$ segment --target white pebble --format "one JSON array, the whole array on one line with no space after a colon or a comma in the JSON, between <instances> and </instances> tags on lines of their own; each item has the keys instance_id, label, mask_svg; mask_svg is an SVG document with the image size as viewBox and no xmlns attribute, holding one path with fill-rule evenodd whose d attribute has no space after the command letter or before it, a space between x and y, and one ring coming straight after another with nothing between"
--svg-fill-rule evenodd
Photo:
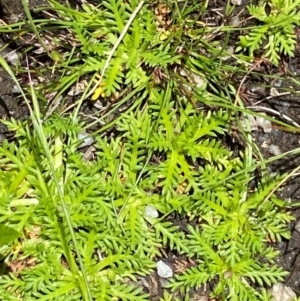
<instances>
[{"instance_id":1,"label":"white pebble","mask_svg":"<svg viewBox=\"0 0 300 301\"><path fill-rule=\"evenodd\" d=\"M179 72L180 75L184 77L186 77L192 79L196 86L196 87L201 88L205 85L205 82L203 78L197 74L193 72L187 73L186 70L182 69L180 69Z\"/></svg>"},{"instance_id":2,"label":"white pebble","mask_svg":"<svg viewBox=\"0 0 300 301\"><path fill-rule=\"evenodd\" d=\"M238 26L240 24L240 20L239 16L235 16L233 17L232 17L230 21L230 25L234 26Z\"/></svg>"},{"instance_id":3,"label":"white pebble","mask_svg":"<svg viewBox=\"0 0 300 301\"><path fill-rule=\"evenodd\" d=\"M256 117L256 122L257 126L261 127L265 133L268 133L272 132L272 123L268 120L264 118L259 116L260 117Z\"/></svg>"},{"instance_id":4,"label":"white pebble","mask_svg":"<svg viewBox=\"0 0 300 301\"><path fill-rule=\"evenodd\" d=\"M159 214L155 207L151 206L152 205L147 205L145 208L144 216L150 218L156 218L160 215Z\"/></svg>"},{"instance_id":5,"label":"white pebble","mask_svg":"<svg viewBox=\"0 0 300 301\"><path fill-rule=\"evenodd\" d=\"M157 271L158 275L162 278L169 278L173 276L173 270L166 264L161 260L157 262Z\"/></svg>"},{"instance_id":6,"label":"white pebble","mask_svg":"<svg viewBox=\"0 0 300 301\"><path fill-rule=\"evenodd\" d=\"M246 115L246 116L241 119L241 125L246 131L250 129L252 131L257 131L258 129L257 123L256 120L253 115L249 114Z\"/></svg>"},{"instance_id":7,"label":"white pebble","mask_svg":"<svg viewBox=\"0 0 300 301\"><path fill-rule=\"evenodd\" d=\"M291 301L296 300L296 295L291 288L286 286L282 283L278 283L274 285L273 286L270 290L270 292L272 296L274 301Z\"/></svg>"},{"instance_id":8,"label":"white pebble","mask_svg":"<svg viewBox=\"0 0 300 301\"><path fill-rule=\"evenodd\" d=\"M179 74L182 76L187 77L188 75L185 69L179 69Z\"/></svg>"},{"instance_id":9,"label":"white pebble","mask_svg":"<svg viewBox=\"0 0 300 301\"><path fill-rule=\"evenodd\" d=\"M281 154L282 153L279 147L275 145L271 144L269 147L269 152L274 155L276 156Z\"/></svg>"},{"instance_id":10,"label":"white pebble","mask_svg":"<svg viewBox=\"0 0 300 301\"><path fill-rule=\"evenodd\" d=\"M9 53L5 56L10 63L15 66L16 66L19 60L19 54L14 51L13 51Z\"/></svg>"},{"instance_id":11,"label":"white pebble","mask_svg":"<svg viewBox=\"0 0 300 301\"><path fill-rule=\"evenodd\" d=\"M279 79L275 81L274 86L279 88L280 87L281 87L283 81L280 79Z\"/></svg>"},{"instance_id":12,"label":"white pebble","mask_svg":"<svg viewBox=\"0 0 300 301\"><path fill-rule=\"evenodd\" d=\"M14 85L11 90L12 95L13 94L17 94L21 93L21 91L18 85Z\"/></svg>"},{"instance_id":13,"label":"white pebble","mask_svg":"<svg viewBox=\"0 0 300 301\"><path fill-rule=\"evenodd\" d=\"M270 141L268 138L266 141L265 139L261 145L261 147L266 149L269 148L270 142Z\"/></svg>"},{"instance_id":14,"label":"white pebble","mask_svg":"<svg viewBox=\"0 0 300 301\"><path fill-rule=\"evenodd\" d=\"M241 5L242 4L242 0L231 0L231 3L234 5Z\"/></svg>"},{"instance_id":15,"label":"white pebble","mask_svg":"<svg viewBox=\"0 0 300 301\"><path fill-rule=\"evenodd\" d=\"M79 140L83 140L83 141L80 145L79 147L82 148L88 146L89 146L94 143L94 138L87 133L85 132L81 132L83 133L79 133L77 137Z\"/></svg>"},{"instance_id":16,"label":"white pebble","mask_svg":"<svg viewBox=\"0 0 300 301\"><path fill-rule=\"evenodd\" d=\"M200 88L204 86L205 85L205 81L197 74L193 72L191 72L191 76L193 79L196 85L196 87Z\"/></svg>"}]
</instances>

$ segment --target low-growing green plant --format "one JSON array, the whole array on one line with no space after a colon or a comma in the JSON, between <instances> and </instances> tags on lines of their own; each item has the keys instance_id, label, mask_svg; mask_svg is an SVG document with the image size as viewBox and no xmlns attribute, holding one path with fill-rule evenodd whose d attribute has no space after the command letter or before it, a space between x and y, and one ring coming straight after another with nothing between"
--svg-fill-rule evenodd
<instances>
[{"instance_id":1,"label":"low-growing green plant","mask_svg":"<svg viewBox=\"0 0 300 301\"><path fill-rule=\"evenodd\" d=\"M297 43L296 38L295 27L300 24L300 14L299 10L300 4L300 0L261 0L257 5L251 4L247 7L251 17L257 19L262 25L256 25L245 35L240 36L240 44L236 51L243 49L248 49L251 56L253 56L254 52L259 49L264 49L263 56L268 57L273 64L278 65L281 53L290 56L294 56L295 47Z\"/></svg>"},{"instance_id":2,"label":"low-growing green plant","mask_svg":"<svg viewBox=\"0 0 300 301\"><path fill-rule=\"evenodd\" d=\"M38 49L32 47L31 43L26 52L31 55L37 51L42 53L44 47L44 54L48 53L54 60L50 60L46 65L32 70L41 78L49 78L49 72L55 72L56 77L49 81L43 82L40 91L36 86L37 95L41 103L46 102L45 93L53 95L56 90L55 102L59 100L61 95L72 88L80 81L90 81L92 76L92 84L98 81L99 84L90 98L94 101L99 100L105 103L112 97L118 100L120 96L131 94L131 98L135 95L147 97L152 87L160 84L170 78L175 79L181 69L185 69L188 76L181 80L181 87L189 86L193 91L198 85L204 92L207 85L218 94L222 91L228 92L222 83L235 72L237 68L227 65L223 65L219 42L212 42L206 37L211 34L208 28L199 28L190 20L186 21L175 17L182 14L188 19L189 14L196 13L199 8L198 2L184 6L181 12L177 5L170 3L163 4L163 11L155 10L150 3L145 3L135 17L120 43L118 41L140 2L132 0L125 3L115 0L103 1L97 5L84 1L81 12L67 4L63 5L55 0L48 0L49 4L48 10L53 14L53 19L38 19L31 25L39 28L39 38L44 39L46 43L36 42ZM8 28L22 34L28 30L27 23L10 24ZM206 92L201 98L202 102L208 103L212 100L206 96ZM98 80L103 70L105 70L100 82ZM227 97L222 97L222 101L228 102ZM108 67L106 66L107 60L111 54ZM180 29L185 21L184 30ZM3 27L2 31L6 32L7 28ZM117 43L116 50L112 51Z\"/></svg>"},{"instance_id":3,"label":"low-growing green plant","mask_svg":"<svg viewBox=\"0 0 300 301\"><path fill-rule=\"evenodd\" d=\"M197 266L187 270L181 275L177 276L170 286L174 289L187 290L193 287L197 287L211 280L218 280L213 290L215 296L223 295L223 299L234 300L261 300L260 291L251 287L251 284L270 285L275 281L282 280L286 273L280 268L276 267L274 259L279 254L270 247L266 248L267 241L281 241L282 236L289 239L290 235L285 224L293 218L286 212L287 206L285 202L274 197L265 202L265 198L272 191L278 180L265 178L256 190L250 193L248 187L251 175L244 172L229 180L224 182L224 186L217 186L204 192L200 190L193 195L194 203L191 210L194 214L198 213L199 223L197 227L188 226L189 256L195 256L199 259ZM208 164L201 170L200 183L205 187L224 179L232 172L242 171L246 166L238 159L232 161L223 171Z\"/></svg>"},{"instance_id":4,"label":"low-growing green plant","mask_svg":"<svg viewBox=\"0 0 300 301\"><path fill-rule=\"evenodd\" d=\"M252 178L245 161L235 158L215 138L224 134L228 125L229 115L223 110L206 114L197 112L189 102L180 104L172 101L171 86L165 92L155 92L151 102L140 112L124 114L116 126L118 134L113 137L98 137L95 146L97 150L93 161L84 161L83 154L78 151L77 134L81 132L82 126L71 118L54 115L48 119L43 128L52 157L56 167L56 174L62 189L64 202L68 211L92 296L97 300L147 300L147 296L141 293L141 289L130 284L137 276L150 273L155 265L155 258L161 255L161 248L168 248L176 253L197 257L197 266L176 277L170 284L173 290L186 291L216 278L220 279L213 293L232 300L259 300L260 296L250 285L255 284L261 286L281 280L285 273L275 265L274 258L277 254L271 247L265 248L266 243L290 236L285 224L292 218L286 212L287 203L274 197L264 203L266 196L279 181L265 178L255 192L249 192L248 183ZM19 249L5 259L32 262L16 274L11 272L0 277L0 292L5 300L30 300L35 298L43 300L88 300L77 265L72 238L59 197L57 188L39 140L29 122L5 121L9 129L16 132L17 144L4 142L0 149L0 159L3 176L10 177L23 173L22 183L12 189L2 188L3 201L1 205L0 221L32 234L22 240ZM150 218L145 214L146 206L152 206L162 214L177 213L182 217L191 216L198 226L188 225L186 233L178 229L171 220ZM57 153L57 134L61 137L60 153Z\"/></svg>"},{"instance_id":5,"label":"low-growing green plant","mask_svg":"<svg viewBox=\"0 0 300 301\"><path fill-rule=\"evenodd\" d=\"M250 142L245 153L235 154L222 142L229 131L237 109L229 103L234 91L230 85L223 87L228 77L227 71L234 72L234 68L224 65L219 51L198 34L206 30L189 28L183 34L175 22L170 28L159 25L152 7L144 6L115 52L94 97L104 99L120 92L119 98L107 114L97 119L101 126L96 137L92 159L87 160L77 136L91 127L76 111L68 114L54 113L46 117L41 114L34 90L30 90L34 107L31 111L31 119L26 121L6 120L2 121L15 136L15 141L8 143L5 139L0 148L1 177L6 185L1 185L0 222L19 230L24 235L17 247L6 254L5 263L23 262L22 268L14 272L7 268L0 277L0 294L4 300L71 300L126 300L141 301L150 299L143 289L135 284L137 279L153 272L157 259L162 256L164 249L193 259L197 265L174 277L161 300L183 300L179 293L186 293L185 300L189 300L189 290L207 284L212 284L212 295L227 300L268 300L265 287L282 280L286 273L274 263L277 253L269 243L290 237L286 225L292 218L287 203L270 194L282 178L271 178L263 173L260 183L251 191L250 184L254 177L252 173L259 163L252 160ZM109 0L96 6L84 3L82 12L63 5L53 0L48 1L62 20L55 20L57 26L68 26L70 42L74 42L72 50L63 53L69 46L62 35L52 41L63 59L56 62L56 70L61 76L60 86L47 85L48 92L58 91L61 95L78 80L102 71L113 47L138 3L134 0L125 2ZM181 23L191 10L187 5L185 10L175 9ZM174 220L174 216L188 222L180 227ZM148 207L157 212L158 217L147 215ZM53 24L40 21L41 39L45 24ZM6 63L1 59L3 67L14 77ZM126 104L126 109L118 110L121 104ZM117 113L111 121L111 111Z\"/></svg>"},{"instance_id":6,"label":"low-growing green plant","mask_svg":"<svg viewBox=\"0 0 300 301\"><path fill-rule=\"evenodd\" d=\"M133 0L126 3L113 0L104 1L96 6L87 2L83 3L81 13L69 6L65 6L54 0L49 0L51 7L57 15L57 24L68 27L69 33L67 37L60 33L60 29L57 25L59 35L52 38L53 47L59 52L63 62L56 64L56 70L61 76L58 84L50 84L51 88L62 93L80 80L86 79L92 75L97 78L105 68L104 75L99 86L91 96L94 101L120 93L124 94L136 89L138 91L155 84L154 69L159 68L166 70L167 66L177 63L181 56L174 52L175 48L165 43L162 37L163 33L157 30L157 21L153 11L147 8L148 4L141 8L134 19L128 33L123 38L112 56L106 69L107 58L112 50L139 2ZM47 26L41 25L43 29L47 30ZM69 51L72 43L73 49Z\"/></svg>"}]
</instances>

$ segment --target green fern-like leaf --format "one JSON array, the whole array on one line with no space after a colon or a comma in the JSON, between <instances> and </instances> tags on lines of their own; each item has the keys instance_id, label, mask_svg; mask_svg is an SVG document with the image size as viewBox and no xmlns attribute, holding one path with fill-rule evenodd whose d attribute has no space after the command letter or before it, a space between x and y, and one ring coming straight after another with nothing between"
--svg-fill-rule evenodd
<instances>
[{"instance_id":1,"label":"green fern-like leaf","mask_svg":"<svg viewBox=\"0 0 300 301\"><path fill-rule=\"evenodd\" d=\"M148 295L140 293L142 292L142 288L138 288L138 289L131 285L125 284L124 284L117 287L112 287L111 290L113 294L113 295L121 299L119 300L128 301L144 301L148 300Z\"/></svg>"},{"instance_id":2,"label":"green fern-like leaf","mask_svg":"<svg viewBox=\"0 0 300 301\"><path fill-rule=\"evenodd\" d=\"M110 26L111 26L115 25L120 33L121 33L126 23L126 21L129 17L128 9L128 5L124 5L124 4L121 0L115 1L113 0L103 1L102 5L107 9L104 13L104 15L107 19L106 23Z\"/></svg>"},{"instance_id":3,"label":"green fern-like leaf","mask_svg":"<svg viewBox=\"0 0 300 301\"><path fill-rule=\"evenodd\" d=\"M141 57L142 57L146 65L148 65L152 67L159 66L166 68L169 64L173 64L179 60L180 56L173 55L170 51L170 46L164 47L162 46L157 49L153 50L143 53Z\"/></svg>"},{"instance_id":4,"label":"green fern-like leaf","mask_svg":"<svg viewBox=\"0 0 300 301\"><path fill-rule=\"evenodd\" d=\"M245 271L243 273L244 277L249 277L253 282L257 282L258 283L263 287L264 283L270 286L273 284L284 280L284 275L285 277L288 273L283 271L282 268L280 268L275 265L274 266L262 265L255 263L254 262L251 266L245 267Z\"/></svg>"},{"instance_id":5,"label":"green fern-like leaf","mask_svg":"<svg viewBox=\"0 0 300 301\"><path fill-rule=\"evenodd\" d=\"M177 186L179 185L178 180L180 177L181 170L179 165L178 164L178 154L176 151L172 151L165 162L160 165L158 178L162 180L157 184L162 188L162 194L167 196L168 197L174 194Z\"/></svg>"},{"instance_id":6,"label":"green fern-like leaf","mask_svg":"<svg viewBox=\"0 0 300 301\"><path fill-rule=\"evenodd\" d=\"M122 66L123 62L122 57L118 57L114 59L113 59L107 71L106 75L103 80L103 83L105 94L108 98L110 96L118 90L120 90L121 86L120 86L123 82L124 74L122 71Z\"/></svg>"},{"instance_id":7,"label":"green fern-like leaf","mask_svg":"<svg viewBox=\"0 0 300 301\"><path fill-rule=\"evenodd\" d=\"M163 223L154 223L153 225L155 229L156 233L156 237L159 241L160 237L161 237L163 245L165 246L168 244L171 249L177 248L175 249L181 253L182 251L187 252L188 252L188 248L187 248L183 233L179 231L178 232L178 227L174 226L170 222L167 222Z\"/></svg>"},{"instance_id":8,"label":"green fern-like leaf","mask_svg":"<svg viewBox=\"0 0 300 301\"><path fill-rule=\"evenodd\" d=\"M201 264L196 267L191 268L184 272L183 274L176 276L176 280L172 281L169 285L172 289L173 291L178 289L182 293L186 291L188 292L191 289L196 289L200 287L201 285L206 283L210 280L210 276L208 272L205 268L201 267Z\"/></svg>"}]
</instances>

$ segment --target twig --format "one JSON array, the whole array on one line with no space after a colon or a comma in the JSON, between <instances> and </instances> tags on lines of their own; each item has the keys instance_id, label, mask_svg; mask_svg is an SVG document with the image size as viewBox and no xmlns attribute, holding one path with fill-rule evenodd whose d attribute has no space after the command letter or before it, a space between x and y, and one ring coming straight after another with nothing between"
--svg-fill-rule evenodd
<instances>
[{"instance_id":1,"label":"twig","mask_svg":"<svg viewBox=\"0 0 300 301\"><path fill-rule=\"evenodd\" d=\"M263 111L268 112L281 117L285 120L289 122L293 125L298 128L300 128L300 125L293 120L289 117L286 115L272 109L266 107L256 106L250 106L246 108L249 109L251 109L257 111Z\"/></svg>"}]
</instances>

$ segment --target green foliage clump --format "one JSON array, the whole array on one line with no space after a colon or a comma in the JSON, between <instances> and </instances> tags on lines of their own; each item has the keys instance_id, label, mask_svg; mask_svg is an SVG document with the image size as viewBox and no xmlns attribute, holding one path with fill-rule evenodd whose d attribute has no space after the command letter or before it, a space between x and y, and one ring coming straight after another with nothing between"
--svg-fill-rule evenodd
<instances>
[{"instance_id":1,"label":"green foliage clump","mask_svg":"<svg viewBox=\"0 0 300 301\"><path fill-rule=\"evenodd\" d=\"M222 142L228 133L233 116L228 100L233 90L219 89L224 82L220 71L223 63L216 51L202 56L203 48L214 51L214 47L204 40L198 41L190 52L188 48L178 52L184 43L177 44L175 37L162 38L153 12L146 5L137 16L112 58L97 93L103 98L121 92L122 98L101 120L101 127L97 135L92 159L87 160L80 146L77 136L88 129L88 125L78 119L78 114L53 114L42 121L37 118L23 122L12 120L3 122L15 136L16 140L11 143L4 141L0 148L0 224L22 233L21 241L7 242L4 263L25 263L17 272L7 268L0 277L0 295L6 300L89 300L125 300L142 301L150 299L142 288L135 285L137 279L153 272L157 259L162 256L164 249L195 260L196 265L176 276L169 284L169 290L164 293L163 300L176 300L177 291L186 294L184 301L189 299L189 290L208 283L214 284L212 295L227 300L267 300L268 295L264 287L282 280L286 273L274 263L277 253L268 243L290 237L286 225L292 218L287 203L270 194L281 179L262 176L261 183L252 191L250 187L256 162L242 153L234 155ZM48 0L62 21L56 20L57 24L66 25L75 39L74 47L63 60L57 61L57 68L62 72L61 84L54 88L62 94L79 79L88 75L101 72L109 54L138 3L133 0L127 2L111 0L101 2L97 7L84 2L82 13L52 0ZM194 40L199 31L186 30L185 43ZM158 218L151 217L145 213L149 207L157 210ZM173 219L187 220L187 225L178 226ZM106 118L113 111L117 113L114 120ZM226 109L219 107L226 102ZM125 103L125 109L117 111ZM169 30L165 36L174 34ZM205 108L202 103L211 103ZM61 35L58 41L63 44Z\"/></svg>"},{"instance_id":2,"label":"green foliage clump","mask_svg":"<svg viewBox=\"0 0 300 301\"><path fill-rule=\"evenodd\" d=\"M251 16L263 24L254 26L247 35L240 37L240 44L237 50L248 49L251 56L253 55L254 51L260 49L261 47L265 50L263 55L271 60L270 61L276 65L278 65L281 53L290 56L294 56L295 47L297 43L295 31L295 27L300 24L300 13L298 9L300 5L300 0L261 0L258 5L249 4L248 9Z\"/></svg>"},{"instance_id":3,"label":"green foliage clump","mask_svg":"<svg viewBox=\"0 0 300 301\"><path fill-rule=\"evenodd\" d=\"M57 66L57 71L64 74L60 80L61 84L56 87L57 90L65 89L80 79L84 78L88 75L100 75L105 66L107 58L111 50L116 43L125 26L138 3L137 1L131 1L124 3L121 1L110 0L104 1L96 6L87 2L82 5L83 10L79 15L75 9L70 7L66 7L53 0L49 1L59 16L60 20L68 20L68 28L73 36L69 38L74 40L75 47L72 54L67 51L67 57L63 58L70 63L68 65L62 64ZM154 81L153 74L153 69L159 67L166 69L167 66L174 64L179 61L179 57L169 45L165 44L161 38L161 34L157 29L157 22L154 14L145 4L134 20L129 33L124 37L110 61L107 69L100 85L93 95L93 99L96 100L100 97L109 97L114 94L135 89L139 90L148 86ZM63 40L58 39L56 42L58 48L65 52ZM66 68L71 70L65 73ZM61 22L65 25L66 21Z\"/></svg>"},{"instance_id":4,"label":"green foliage clump","mask_svg":"<svg viewBox=\"0 0 300 301\"><path fill-rule=\"evenodd\" d=\"M24 267L18 275L11 272L0 277L0 293L10 300L40 298L50 300L88 300L88 292L84 285L83 274L87 277L90 293L93 298L101 300L148 300L147 295L130 283L139 275L145 275L151 272L155 266L155 258L161 256L161 249L166 248L196 259L198 265L175 277L169 286L175 291L188 292L190 288L218 279L213 295L225 295L230 300L259 300L261 295L252 288L251 284L268 285L283 279L285 273L275 265L274 259L277 254L271 247L265 248L267 241L277 241L289 235L285 225L292 217L286 212L287 204L274 196L265 202L266 197L278 183L278 179L264 179L259 187L253 192L249 191L248 185L252 178L247 161L236 158L216 139L227 131L229 114L223 110L205 113L197 112L189 102L181 103L172 100L171 86L164 92L158 90L144 109L135 113L124 113L116 125L117 135L97 138L94 161L84 161L83 155L78 150L77 134L82 131L82 125L75 120L54 115L44 124L44 130L55 167L55 174L63 194L63 202L67 209L72 227L71 232L59 198L58 188L35 131L29 130L29 124L14 121L6 123L11 130L15 130L19 145L28 146L21 148L14 144L4 143L0 149L1 175L16 184L12 188L2 187L1 196L0 222L28 234L22 240L21 245L6 257L6 261L25 261L33 263ZM191 217L191 222L185 231L181 231L171 220L151 218L144 214L147 206L155 207L161 215L168 215L172 212L179 214L182 218ZM72 237L73 230L77 247L85 269L81 271L73 254L77 252ZM59 153L56 143L58 137L62 144Z\"/></svg>"},{"instance_id":5,"label":"green foliage clump","mask_svg":"<svg viewBox=\"0 0 300 301\"><path fill-rule=\"evenodd\" d=\"M292 219L286 212L287 204L283 201L273 197L267 201L265 200L278 181L273 178L265 178L255 191L249 192L248 185L252 178L250 174L244 171L245 167L242 160L236 159L226 166L226 170L222 171L208 164L201 171L200 182L203 186L203 190L199 190L193 194L194 203L191 211L200 219L197 227L188 226L189 256L198 256L198 265L186 271L181 275L177 276L170 286L174 289L187 290L193 287L198 287L202 284L213 279L219 279L213 293L217 296L226 293L226 299L231 300L261 300L260 292L252 288L250 284L269 285L277 281L281 281L286 274L281 268L276 267L274 258L279 254L270 247L266 248L267 241L281 241L282 237L289 238L289 233L284 224ZM228 177L233 173L234 177ZM217 185L221 181L223 185Z\"/></svg>"}]
</instances>

